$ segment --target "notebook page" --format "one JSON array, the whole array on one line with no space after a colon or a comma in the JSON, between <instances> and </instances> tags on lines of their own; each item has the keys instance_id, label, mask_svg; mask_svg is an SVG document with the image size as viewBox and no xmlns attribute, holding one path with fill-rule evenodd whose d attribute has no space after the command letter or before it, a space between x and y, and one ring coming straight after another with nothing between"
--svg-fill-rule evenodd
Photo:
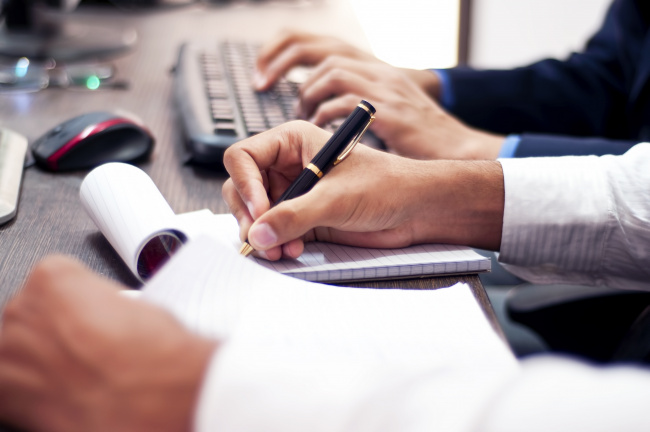
<instances>
[{"instance_id":1,"label":"notebook page","mask_svg":"<svg viewBox=\"0 0 650 432\"><path fill-rule=\"evenodd\" d=\"M148 175L138 168L131 165L120 163L108 163L95 168L85 178L80 189L80 198L86 211L97 226L133 273L137 275L136 265L137 255L142 244L155 233L169 229L174 223L174 213Z\"/></svg>"},{"instance_id":2,"label":"notebook page","mask_svg":"<svg viewBox=\"0 0 650 432\"><path fill-rule=\"evenodd\" d=\"M399 249L384 249L360 248L320 242L306 243L304 253L296 260L285 259L273 262L261 259L254 259L257 263L270 269L302 279L321 282L347 281L406 277L439 274L458 274L485 271L490 269L490 260L480 255L470 248L464 246L435 244L418 245ZM227 214L219 214L214 216L218 225L213 229L205 229L237 250L241 242L238 235L239 230L235 217Z\"/></svg>"},{"instance_id":3,"label":"notebook page","mask_svg":"<svg viewBox=\"0 0 650 432\"><path fill-rule=\"evenodd\" d=\"M517 368L513 356L489 325L468 287L462 284L440 290L416 290L347 288L316 284L289 277L259 266L229 251L209 238L205 237L191 241L143 288L143 298L169 309L190 328L225 341L219 354L223 359L223 389L252 382L264 390L264 380L269 380L274 396L273 404L295 406L294 413L305 404L305 422L314 421L308 417L311 408L333 404L356 406L355 401L377 391L380 397L389 397L389 388L398 380L413 381L420 373L432 374L439 383L439 391L426 400L441 410L439 422L451 421L454 405L463 406L482 401L487 392L466 390L479 378L488 377L492 385ZM299 383L300 389L284 392L277 388L276 377L285 383Z\"/></svg>"}]
</instances>

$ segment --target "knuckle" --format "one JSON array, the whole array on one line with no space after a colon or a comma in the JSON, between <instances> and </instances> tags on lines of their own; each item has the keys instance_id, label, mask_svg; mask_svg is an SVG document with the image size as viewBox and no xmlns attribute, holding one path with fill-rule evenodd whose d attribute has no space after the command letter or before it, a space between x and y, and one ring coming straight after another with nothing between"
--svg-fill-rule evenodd
<instances>
[{"instance_id":1,"label":"knuckle","mask_svg":"<svg viewBox=\"0 0 650 432\"><path fill-rule=\"evenodd\" d=\"M21 302L22 298L21 294L19 294L8 302L4 308L1 317L2 325L9 323L15 322L20 320L22 315L22 311Z\"/></svg>"},{"instance_id":2,"label":"knuckle","mask_svg":"<svg viewBox=\"0 0 650 432\"><path fill-rule=\"evenodd\" d=\"M227 170L232 167L232 166L238 158L240 151L241 142L233 145L227 148L224 154L223 159L223 163Z\"/></svg>"},{"instance_id":3,"label":"knuckle","mask_svg":"<svg viewBox=\"0 0 650 432\"><path fill-rule=\"evenodd\" d=\"M327 80L334 84L339 85L345 83L349 78L348 74L345 70L338 68L334 68L327 72Z\"/></svg>"},{"instance_id":4,"label":"knuckle","mask_svg":"<svg viewBox=\"0 0 650 432\"><path fill-rule=\"evenodd\" d=\"M280 214L278 219L283 221L282 225L289 228L293 232L299 225L301 220L300 216L300 212L293 206L284 206Z\"/></svg>"},{"instance_id":5,"label":"knuckle","mask_svg":"<svg viewBox=\"0 0 650 432\"><path fill-rule=\"evenodd\" d=\"M32 271L32 276L37 279L50 280L56 279L62 270L70 266L70 260L62 256L54 255L45 258L35 265Z\"/></svg>"}]
</instances>

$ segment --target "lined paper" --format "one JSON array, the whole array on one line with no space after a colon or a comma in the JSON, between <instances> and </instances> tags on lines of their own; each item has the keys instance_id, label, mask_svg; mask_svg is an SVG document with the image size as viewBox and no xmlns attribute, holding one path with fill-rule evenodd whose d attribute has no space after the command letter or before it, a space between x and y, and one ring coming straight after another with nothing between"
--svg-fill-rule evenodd
<instances>
[{"instance_id":1,"label":"lined paper","mask_svg":"<svg viewBox=\"0 0 650 432\"><path fill-rule=\"evenodd\" d=\"M349 281L415 277L431 275L442 275L472 273L490 271L491 260L464 246L435 244L419 245L396 249L378 249L353 247L321 242L306 243L304 253L297 259L284 259L273 262L254 258L257 263L270 269L301 279L320 282L344 282ZM239 248L238 226L235 218L228 214L215 215L216 224L214 235L220 237L225 243L232 244L235 249Z\"/></svg>"}]
</instances>

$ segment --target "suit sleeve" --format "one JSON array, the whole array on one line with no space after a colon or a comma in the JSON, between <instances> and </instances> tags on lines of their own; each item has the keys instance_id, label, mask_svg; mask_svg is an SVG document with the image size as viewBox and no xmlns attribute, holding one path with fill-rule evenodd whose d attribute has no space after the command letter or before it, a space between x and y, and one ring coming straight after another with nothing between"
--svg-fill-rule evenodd
<instances>
[{"instance_id":1,"label":"suit sleeve","mask_svg":"<svg viewBox=\"0 0 650 432\"><path fill-rule=\"evenodd\" d=\"M614 155L619 155L623 154L632 147L637 144L637 141L623 140L589 137L575 137L560 135L536 134L526 133L521 135L513 156L518 158L525 157L538 157L561 156L570 155L574 156L601 155L609 154Z\"/></svg>"},{"instance_id":2,"label":"suit sleeve","mask_svg":"<svg viewBox=\"0 0 650 432\"><path fill-rule=\"evenodd\" d=\"M564 61L550 59L541 61L528 66L509 70L477 70L466 68L447 69L450 86L453 90L454 103L449 111L472 126L502 134L521 134L525 133L591 137L603 137L617 141L630 138L625 116L631 80L637 66L635 62L641 51L647 28L636 1L630 0L616 0L611 6L600 30L591 38L583 52L573 54ZM546 155L573 154L563 151L555 151ZM622 153L627 149L623 147L618 153ZM525 138L521 143L526 147Z\"/></svg>"}]
</instances>

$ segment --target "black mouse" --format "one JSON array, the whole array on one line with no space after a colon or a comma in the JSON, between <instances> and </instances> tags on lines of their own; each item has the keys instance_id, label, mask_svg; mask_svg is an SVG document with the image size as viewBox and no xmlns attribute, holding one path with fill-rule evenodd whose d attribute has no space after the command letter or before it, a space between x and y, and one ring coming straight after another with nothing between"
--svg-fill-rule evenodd
<instances>
[{"instance_id":1,"label":"black mouse","mask_svg":"<svg viewBox=\"0 0 650 432\"><path fill-rule=\"evenodd\" d=\"M87 169L109 162L133 162L144 159L151 153L154 143L154 138L148 129L133 115L122 112L97 111L81 115L68 120L50 130L32 144L32 150L36 163L43 168L53 171L61 171Z\"/></svg>"}]
</instances>

